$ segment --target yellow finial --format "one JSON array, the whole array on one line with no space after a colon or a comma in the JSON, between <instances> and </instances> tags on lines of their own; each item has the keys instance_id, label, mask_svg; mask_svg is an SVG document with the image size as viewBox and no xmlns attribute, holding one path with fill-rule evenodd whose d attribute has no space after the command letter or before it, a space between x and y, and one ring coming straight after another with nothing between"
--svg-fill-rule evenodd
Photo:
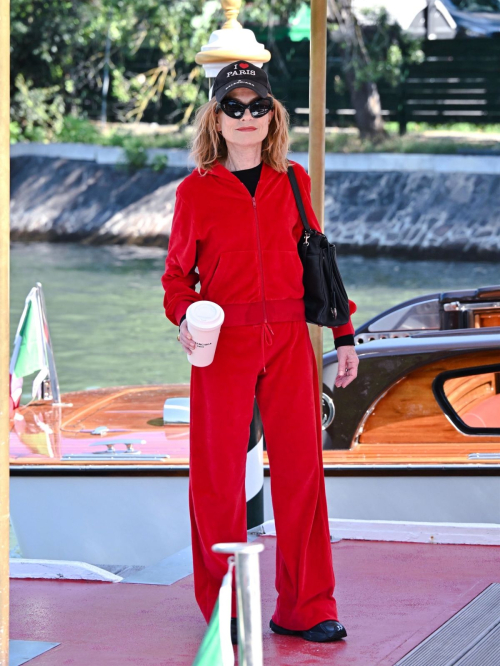
<instances>
[{"instance_id":1,"label":"yellow finial","mask_svg":"<svg viewBox=\"0 0 500 666\"><path fill-rule=\"evenodd\" d=\"M236 60L241 59L247 60L260 67L271 59L271 53L264 48L264 44L258 43L253 32L245 28L238 22L237 17L241 7L241 0L220 0L226 17L226 21L221 29L213 31L208 41L195 56L195 62L204 67L206 77L214 78L222 67Z\"/></svg>"},{"instance_id":2,"label":"yellow finial","mask_svg":"<svg viewBox=\"0 0 500 666\"><path fill-rule=\"evenodd\" d=\"M241 6L241 0L221 0L222 7L224 11L226 17L226 21L221 29L235 29L242 28L242 25L237 21L237 17L239 13Z\"/></svg>"}]
</instances>

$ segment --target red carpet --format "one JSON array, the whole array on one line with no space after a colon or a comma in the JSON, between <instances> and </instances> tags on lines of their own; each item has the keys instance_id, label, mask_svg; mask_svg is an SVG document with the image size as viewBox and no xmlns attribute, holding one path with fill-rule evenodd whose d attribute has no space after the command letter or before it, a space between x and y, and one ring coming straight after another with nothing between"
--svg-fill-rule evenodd
<instances>
[{"instance_id":1,"label":"red carpet","mask_svg":"<svg viewBox=\"0 0 500 666\"><path fill-rule=\"evenodd\" d=\"M265 549L261 555L261 582L264 650L264 663L270 666L314 665L327 664L337 666L391 666L491 583L500 581L500 548L492 546L468 546L374 542L345 540L331 545L337 582L335 591L341 622L346 626L348 637L339 642L324 644L311 643L299 638L277 636L268 627L276 597L274 585L275 537L262 537ZM11 638L60 642L58 646L29 662L30 666L191 666L206 627L194 598L192 575L171 586L32 580L11 580Z\"/></svg>"}]
</instances>

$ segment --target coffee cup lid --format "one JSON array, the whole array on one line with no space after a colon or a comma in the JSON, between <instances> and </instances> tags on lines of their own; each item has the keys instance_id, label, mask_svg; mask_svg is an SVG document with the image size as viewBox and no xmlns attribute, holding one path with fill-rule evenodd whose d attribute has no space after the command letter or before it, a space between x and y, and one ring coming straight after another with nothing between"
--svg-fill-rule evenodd
<instances>
[{"instance_id":1,"label":"coffee cup lid","mask_svg":"<svg viewBox=\"0 0 500 666\"><path fill-rule=\"evenodd\" d=\"M186 319L198 328L204 330L209 331L217 328L221 326L224 320L224 310L217 304L210 301L203 300L192 303L186 310Z\"/></svg>"}]
</instances>

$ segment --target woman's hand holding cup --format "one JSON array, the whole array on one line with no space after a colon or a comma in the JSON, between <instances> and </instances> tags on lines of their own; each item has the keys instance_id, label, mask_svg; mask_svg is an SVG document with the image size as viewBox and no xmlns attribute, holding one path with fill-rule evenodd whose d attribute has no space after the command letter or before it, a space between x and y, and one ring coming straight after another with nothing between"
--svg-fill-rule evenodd
<instances>
[{"instance_id":1,"label":"woman's hand holding cup","mask_svg":"<svg viewBox=\"0 0 500 666\"><path fill-rule=\"evenodd\" d=\"M214 358L215 350L224 316L224 311L218 304L205 300L197 300L189 305L186 311L186 319L182 323L179 338L187 355L188 360L193 366L203 367L211 364Z\"/></svg>"},{"instance_id":2,"label":"woman's hand holding cup","mask_svg":"<svg viewBox=\"0 0 500 666\"><path fill-rule=\"evenodd\" d=\"M185 352L192 355L192 351L195 347L195 343L190 333L189 332L186 319L184 319L180 327L179 340Z\"/></svg>"}]
</instances>

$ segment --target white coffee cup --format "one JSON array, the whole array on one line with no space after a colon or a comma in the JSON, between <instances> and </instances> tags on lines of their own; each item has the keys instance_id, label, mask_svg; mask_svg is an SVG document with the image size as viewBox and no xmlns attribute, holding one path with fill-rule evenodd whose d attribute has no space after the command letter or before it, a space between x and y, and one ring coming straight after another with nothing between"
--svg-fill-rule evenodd
<instances>
[{"instance_id":1,"label":"white coffee cup","mask_svg":"<svg viewBox=\"0 0 500 666\"><path fill-rule=\"evenodd\" d=\"M201 300L193 303L187 308L186 313L187 327L196 345L191 354L187 353L187 358L192 365L202 367L210 365L213 360L221 326L224 320L224 311L219 305L213 302L205 300Z\"/></svg>"}]
</instances>

